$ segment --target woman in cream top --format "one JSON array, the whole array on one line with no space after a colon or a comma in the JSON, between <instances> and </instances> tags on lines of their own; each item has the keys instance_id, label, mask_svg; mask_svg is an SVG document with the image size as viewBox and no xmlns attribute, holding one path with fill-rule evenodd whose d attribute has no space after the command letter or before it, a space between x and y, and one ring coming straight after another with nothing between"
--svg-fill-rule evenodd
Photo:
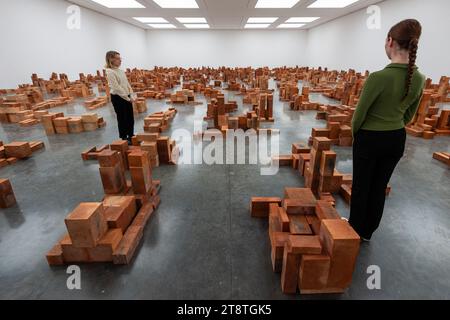
<instances>
[{"instance_id":1,"label":"woman in cream top","mask_svg":"<svg viewBox=\"0 0 450 320\"><path fill-rule=\"evenodd\" d=\"M106 55L106 73L111 95L111 100L117 116L119 135L120 139L127 140L130 145L131 143L131 139L134 135L134 128L133 99L132 95L133 91L124 71L120 69L121 63L121 58L119 53L114 51L109 51Z\"/></svg>"}]
</instances>

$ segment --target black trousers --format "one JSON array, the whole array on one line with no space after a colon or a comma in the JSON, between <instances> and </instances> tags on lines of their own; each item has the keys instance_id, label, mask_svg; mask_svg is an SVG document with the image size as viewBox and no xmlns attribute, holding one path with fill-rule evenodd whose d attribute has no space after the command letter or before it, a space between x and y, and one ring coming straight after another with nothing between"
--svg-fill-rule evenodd
<instances>
[{"instance_id":1,"label":"black trousers","mask_svg":"<svg viewBox=\"0 0 450 320\"><path fill-rule=\"evenodd\" d=\"M375 131L359 130L356 134L353 146L353 179L351 203L350 217L349 222L358 234L365 239L370 239L378 227L382 217L385 203L386 189L389 181L397 164L404 154L406 138L406 133L405 129L391 131Z\"/></svg>"},{"instance_id":2,"label":"black trousers","mask_svg":"<svg viewBox=\"0 0 450 320\"><path fill-rule=\"evenodd\" d=\"M111 100L115 111L117 116L119 135L120 139L124 140L131 139L134 135L134 119L133 108L132 103L128 101L117 95L111 95Z\"/></svg>"}]
</instances>

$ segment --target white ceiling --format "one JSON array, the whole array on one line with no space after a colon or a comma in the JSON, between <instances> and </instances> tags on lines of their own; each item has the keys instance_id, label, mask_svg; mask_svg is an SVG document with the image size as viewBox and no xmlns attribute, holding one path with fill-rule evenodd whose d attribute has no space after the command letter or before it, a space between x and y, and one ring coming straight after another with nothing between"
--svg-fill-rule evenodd
<instances>
[{"instance_id":1,"label":"white ceiling","mask_svg":"<svg viewBox=\"0 0 450 320\"><path fill-rule=\"evenodd\" d=\"M163 17L179 29L187 29L174 18L179 17L205 17L211 28L212 29L243 29L249 17L280 17L267 29L274 29L291 17L320 17L320 19L305 25L300 29L308 29L353 12L367 7L373 4L389 0L361 0L347 7L339 9L320 9L306 8L316 0L301 0L295 7L288 9L256 9L255 6L258 0L196 0L200 9L163 9L151 0L136 0L146 8L138 9L109 9L90 0L69 0L70 2L93 10L145 29L153 29L145 24L135 20L133 17Z\"/></svg>"}]
</instances>

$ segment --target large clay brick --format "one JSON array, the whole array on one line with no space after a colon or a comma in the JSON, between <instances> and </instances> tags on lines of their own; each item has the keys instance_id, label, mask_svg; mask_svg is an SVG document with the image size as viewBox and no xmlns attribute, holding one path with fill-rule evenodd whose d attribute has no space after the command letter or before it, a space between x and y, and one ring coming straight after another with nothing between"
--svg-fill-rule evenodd
<instances>
[{"instance_id":1,"label":"large clay brick","mask_svg":"<svg viewBox=\"0 0 450 320\"><path fill-rule=\"evenodd\" d=\"M334 172L336 161L337 156L335 152L333 151L323 151L322 153L320 165L320 174L323 176L332 176Z\"/></svg>"},{"instance_id":2,"label":"large clay brick","mask_svg":"<svg viewBox=\"0 0 450 320\"><path fill-rule=\"evenodd\" d=\"M133 196L114 196L112 197L108 197L106 201L104 201L105 213L105 217L109 228L119 228L124 233L135 217L136 215L136 198Z\"/></svg>"},{"instance_id":3,"label":"large clay brick","mask_svg":"<svg viewBox=\"0 0 450 320\"><path fill-rule=\"evenodd\" d=\"M148 142L144 141L141 145L141 149L144 151L148 152L151 157L154 157L158 155L157 147L157 143L155 142Z\"/></svg>"},{"instance_id":4,"label":"large clay brick","mask_svg":"<svg viewBox=\"0 0 450 320\"><path fill-rule=\"evenodd\" d=\"M278 273L282 271L283 258L284 252L284 248L288 240L289 233L283 232L274 232L272 236L271 243L271 253L272 267L274 272Z\"/></svg>"},{"instance_id":5,"label":"large clay brick","mask_svg":"<svg viewBox=\"0 0 450 320\"><path fill-rule=\"evenodd\" d=\"M132 152L128 154L128 159L129 167L136 167L140 168L145 167L150 167L148 153L145 151L132 151Z\"/></svg>"},{"instance_id":6,"label":"large clay brick","mask_svg":"<svg viewBox=\"0 0 450 320\"><path fill-rule=\"evenodd\" d=\"M55 266L64 265L64 261L63 256L61 245L58 243L46 254L46 258L49 265L51 266Z\"/></svg>"},{"instance_id":7,"label":"large clay brick","mask_svg":"<svg viewBox=\"0 0 450 320\"><path fill-rule=\"evenodd\" d=\"M104 150L98 154L97 157L100 167L114 167L117 163L121 163L121 157L119 153L119 152L112 150Z\"/></svg>"},{"instance_id":8,"label":"large clay brick","mask_svg":"<svg viewBox=\"0 0 450 320\"><path fill-rule=\"evenodd\" d=\"M291 252L288 247L288 243L286 243L283 252L283 259L281 277L281 282L282 292L286 294L293 294L297 293L299 268L301 256L297 254Z\"/></svg>"},{"instance_id":9,"label":"large clay brick","mask_svg":"<svg viewBox=\"0 0 450 320\"><path fill-rule=\"evenodd\" d=\"M251 203L250 208L252 218L253 217L261 218L265 218L269 216L269 207L270 203L276 203L277 205L281 205L281 198L275 197L252 197L251 199Z\"/></svg>"},{"instance_id":10,"label":"large clay brick","mask_svg":"<svg viewBox=\"0 0 450 320\"><path fill-rule=\"evenodd\" d=\"M145 194L149 192L151 190L152 186L152 172L149 165L145 167L130 167L130 171L133 189L136 194Z\"/></svg>"},{"instance_id":11,"label":"large clay brick","mask_svg":"<svg viewBox=\"0 0 450 320\"><path fill-rule=\"evenodd\" d=\"M113 150L117 151L121 154L123 161L124 167L127 168L128 168L128 161L127 152L129 148L128 143L127 141L122 140L118 140L111 143L110 147L112 151Z\"/></svg>"},{"instance_id":12,"label":"large clay brick","mask_svg":"<svg viewBox=\"0 0 450 320\"><path fill-rule=\"evenodd\" d=\"M106 232L108 228L106 220L104 216L104 208L102 203L81 203L75 210L71 212L65 220L66 226L71 239L74 246L78 248L84 248L95 247L100 239Z\"/></svg>"},{"instance_id":13,"label":"large clay brick","mask_svg":"<svg viewBox=\"0 0 450 320\"><path fill-rule=\"evenodd\" d=\"M320 220L329 219L341 219L340 215L330 202L326 200L318 200L316 206L316 215Z\"/></svg>"},{"instance_id":14,"label":"large clay brick","mask_svg":"<svg viewBox=\"0 0 450 320\"><path fill-rule=\"evenodd\" d=\"M122 239L113 254L113 264L129 264L131 261L143 235L143 227L130 226L122 238Z\"/></svg>"},{"instance_id":15,"label":"large clay brick","mask_svg":"<svg viewBox=\"0 0 450 320\"><path fill-rule=\"evenodd\" d=\"M309 188L292 188L286 187L284 190L284 197L287 199L301 199L305 201L306 202L315 203L316 201L314 194L313 194Z\"/></svg>"},{"instance_id":16,"label":"large clay brick","mask_svg":"<svg viewBox=\"0 0 450 320\"><path fill-rule=\"evenodd\" d=\"M312 198L308 196L303 198L285 199L283 201L282 206L289 215L295 215L295 214L299 215L314 214L315 212L316 200L314 197Z\"/></svg>"},{"instance_id":17,"label":"large clay brick","mask_svg":"<svg viewBox=\"0 0 450 320\"><path fill-rule=\"evenodd\" d=\"M0 179L0 208L8 208L13 206L16 204L16 200L13 189L9 180L7 179Z\"/></svg>"},{"instance_id":18,"label":"large clay brick","mask_svg":"<svg viewBox=\"0 0 450 320\"><path fill-rule=\"evenodd\" d=\"M142 206L132 223L131 226L136 227L140 227L145 228L146 225L149 219L154 211L153 205L150 201Z\"/></svg>"},{"instance_id":19,"label":"large clay brick","mask_svg":"<svg viewBox=\"0 0 450 320\"><path fill-rule=\"evenodd\" d=\"M290 216L289 217L289 229L291 234L296 235L312 235L312 231L305 216L303 215L292 215Z\"/></svg>"},{"instance_id":20,"label":"large clay brick","mask_svg":"<svg viewBox=\"0 0 450 320\"><path fill-rule=\"evenodd\" d=\"M289 232L290 226L290 219L284 208L280 207L278 209L278 215L281 227L281 231L285 232Z\"/></svg>"},{"instance_id":21,"label":"large clay brick","mask_svg":"<svg viewBox=\"0 0 450 320\"><path fill-rule=\"evenodd\" d=\"M311 158L310 157L310 153L300 154L299 160L298 169L302 177L305 173L305 168L307 163L309 162Z\"/></svg>"},{"instance_id":22,"label":"large clay brick","mask_svg":"<svg viewBox=\"0 0 450 320\"><path fill-rule=\"evenodd\" d=\"M161 163L167 163L169 162L171 158L170 145L170 138L168 137L159 137L157 140L157 144L159 159Z\"/></svg>"},{"instance_id":23,"label":"large clay brick","mask_svg":"<svg viewBox=\"0 0 450 320\"><path fill-rule=\"evenodd\" d=\"M340 123L338 122L328 122L328 127L330 131L329 139L338 139L339 137L340 127Z\"/></svg>"},{"instance_id":24,"label":"large clay brick","mask_svg":"<svg viewBox=\"0 0 450 320\"><path fill-rule=\"evenodd\" d=\"M306 218L314 235L318 235L320 234L320 230L321 220L315 215L307 215Z\"/></svg>"},{"instance_id":25,"label":"large clay brick","mask_svg":"<svg viewBox=\"0 0 450 320\"><path fill-rule=\"evenodd\" d=\"M314 128L313 127L311 136L314 138L319 137L324 137L329 138L330 134L330 130L325 128Z\"/></svg>"},{"instance_id":26,"label":"large clay brick","mask_svg":"<svg viewBox=\"0 0 450 320\"><path fill-rule=\"evenodd\" d=\"M330 272L327 287L334 288L346 288L351 284L352 276L355 266L360 244L360 238L346 220L339 219L322 220L320 231L320 240L325 250L331 258Z\"/></svg>"},{"instance_id":27,"label":"large clay brick","mask_svg":"<svg viewBox=\"0 0 450 320\"><path fill-rule=\"evenodd\" d=\"M319 239L319 236L315 235L289 235L288 244L288 248L290 252L297 254L320 254L322 251L322 246Z\"/></svg>"},{"instance_id":28,"label":"large clay brick","mask_svg":"<svg viewBox=\"0 0 450 320\"><path fill-rule=\"evenodd\" d=\"M299 277L298 286L301 294L316 293L316 290L324 290L327 286L331 262L329 256L325 254L319 255L302 255L300 265Z\"/></svg>"},{"instance_id":29,"label":"large clay brick","mask_svg":"<svg viewBox=\"0 0 450 320\"><path fill-rule=\"evenodd\" d=\"M310 150L310 148L306 145L302 143L296 143L292 144L292 154L309 154Z\"/></svg>"},{"instance_id":30,"label":"large clay brick","mask_svg":"<svg viewBox=\"0 0 450 320\"><path fill-rule=\"evenodd\" d=\"M72 241L70 236L67 234L60 242L59 244L61 247L64 262L67 263L71 263L90 262L89 256L88 253L87 248L75 246Z\"/></svg>"},{"instance_id":31,"label":"large clay brick","mask_svg":"<svg viewBox=\"0 0 450 320\"><path fill-rule=\"evenodd\" d=\"M125 187L126 180L124 172L120 163L118 163L113 167L100 167L99 169L102 182L105 194L117 194L123 191Z\"/></svg>"},{"instance_id":32,"label":"large clay brick","mask_svg":"<svg viewBox=\"0 0 450 320\"><path fill-rule=\"evenodd\" d=\"M343 197L346 202L346 203L350 204L351 200L351 185L347 185L343 184L342 186L341 184L340 193L342 197Z\"/></svg>"},{"instance_id":33,"label":"large clay brick","mask_svg":"<svg viewBox=\"0 0 450 320\"><path fill-rule=\"evenodd\" d=\"M90 261L95 262L113 262L113 252L117 247L121 240L123 236L122 230L117 228L109 229L105 235L100 239L96 247L92 248L87 248L88 253Z\"/></svg>"},{"instance_id":34,"label":"large clay brick","mask_svg":"<svg viewBox=\"0 0 450 320\"><path fill-rule=\"evenodd\" d=\"M299 169L298 168L300 156L300 154L293 154L292 157L292 168L295 170Z\"/></svg>"},{"instance_id":35,"label":"large clay brick","mask_svg":"<svg viewBox=\"0 0 450 320\"><path fill-rule=\"evenodd\" d=\"M330 150L331 144L331 140L325 137L317 137L313 138L313 143L312 147L317 151L325 151Z\"/></svg>"},{"instance_id":36,"label":"large clay brick","mask_svg":"<svg viewBox=\"0 0 450 320\"><path fill-rule=\"evenodd\" d=\"M320 176L319 181L319 193L338 193L342 184L342 175L335 175L333 176Z\"/></svg>"},{"instance_id":37,"label":"large clay brick","mask_svg":"<svg viewBox=\"0 0 450 320\"><path fill-rule=\"evenodd\" d=\"M7 158L16 158L20 159L29 157L32 155L32 151L29 143L27 142L13 142L8 144L4 145L5 153Z\"/></svg>"}]
</instances>

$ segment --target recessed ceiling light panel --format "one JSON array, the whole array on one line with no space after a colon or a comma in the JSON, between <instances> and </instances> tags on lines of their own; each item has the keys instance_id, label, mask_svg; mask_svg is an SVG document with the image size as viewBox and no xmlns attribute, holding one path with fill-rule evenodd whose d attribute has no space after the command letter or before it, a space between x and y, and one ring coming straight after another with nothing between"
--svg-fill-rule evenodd
<instances>
[{"instance_id":1,"label":"recessed ceiling light panel","mask_svg":"<svg viewBox=\"0 0 450 320\"><path fill-rule=\"evenodd\" d=\"M258 0L257 4L256 4L255 8L291 8L295 6L300 0Z\"/></svg>"},{"instance_id":2,"label":"recessed ceiling light panel","mask_svg":"<svg viewBox=\"0 0 450 320\"><path fill-rule=\"evenodd\" d=\"M278 26L276 27L278 28L299 28L304 26L306 24L282 24Z\"/></svg>"},{"instance_id":3,"label":"recessed ceiling light panel","mask_svg":"<svg viewBox=\"0 0 450 320\"><path fill-rule=\"evenodd\" d=\"M92 1L108 8L146 8L143 5L135 0L92 0Z\"/></svg>"},{"instance_id":4,"label":"recessed ceiling light panel","mask_svg":"<svg viewBox=\"0 0 450 320\"><path fill-rule=\"evenodd\" d=\"M248 19L247 23L271 23L275 22L278 18L276 17L252 17Z\"/></svg>"},{"instance_id":5,"label":"recessed ceiling light panel","mask_svg":"<svg viewBox=\"0 0 450 320\"><path fill-rule=\"evenodd\" d=\"M157 29L174 29L177 27L171 24L147 24L151 27Z\"/></svg>"},{"instance_id":6,"label":"recessed ceiling light panel","mask_svg":"<svg viewBox=\"0 0 450 320\"><path fill-rule=\"evenodd\" d=\"M207 23L206 19L202 17L188 17L184 18L180 17L175 18L181 23Z\"/></svg>"},{"instance_id":7,"label":"recessed ceiling light panel","mask_svg":"<svg viewBox=\"0 0 450 320\"><path fill-rule=\"evenodd\" d=\"M292 17L285 22L288 23L309 23L319 19L319 17Z\"/></svg>"},{"instance_id":8,"label":"recessed ceiling light panel","mask_svg":"<svg viewBox=\"0 0 450 320\"><path fill-rule=\"evenodd\" d=\"M185 27L189 29L208 29L211 27L207 24L184 24Z\"/></svg>"},{"instance_id":9,"label":"recessed ceiling light panel","mask_svg":"<svg viewBox=\"0 0 450 320\"><path fill-rule=\"evenodd\" d=\"M270 24L246 24L244 28L249 29L261 29L266 28L270 26Z\"/></svg>"},{"instance_id":10,"label":"recessed ceiling light panel","mask_svg":"<svg viewBox=\"0 0 450 320\"><path fill-rule=\"evenodd\" d=\"M169 22L165 19L160 17L134 17L134 19L140 22L145 23L167 23Z\"/></svg>"},{"instance_id":11,"label":"recessed ceiling light panel","mask_svg":"<svg viewBox=\"0 0 450 320\"><path fill-rule=\"evenodd\" d=\"M162 8L200 8L195 0L153 0L154 2Z\"/></svg>"},{"instance_id":12,"label":"recessed ceiling light panel","mask_svg":"<svg viewBox=\"0 0 450 320\"><path fill-rule=\"evenodd\" d=\"M308 8L343 8L348 6L354 3L360 1L358 0L316 0L315 2L308 6Z\"/></svg>"}]
</instances>

